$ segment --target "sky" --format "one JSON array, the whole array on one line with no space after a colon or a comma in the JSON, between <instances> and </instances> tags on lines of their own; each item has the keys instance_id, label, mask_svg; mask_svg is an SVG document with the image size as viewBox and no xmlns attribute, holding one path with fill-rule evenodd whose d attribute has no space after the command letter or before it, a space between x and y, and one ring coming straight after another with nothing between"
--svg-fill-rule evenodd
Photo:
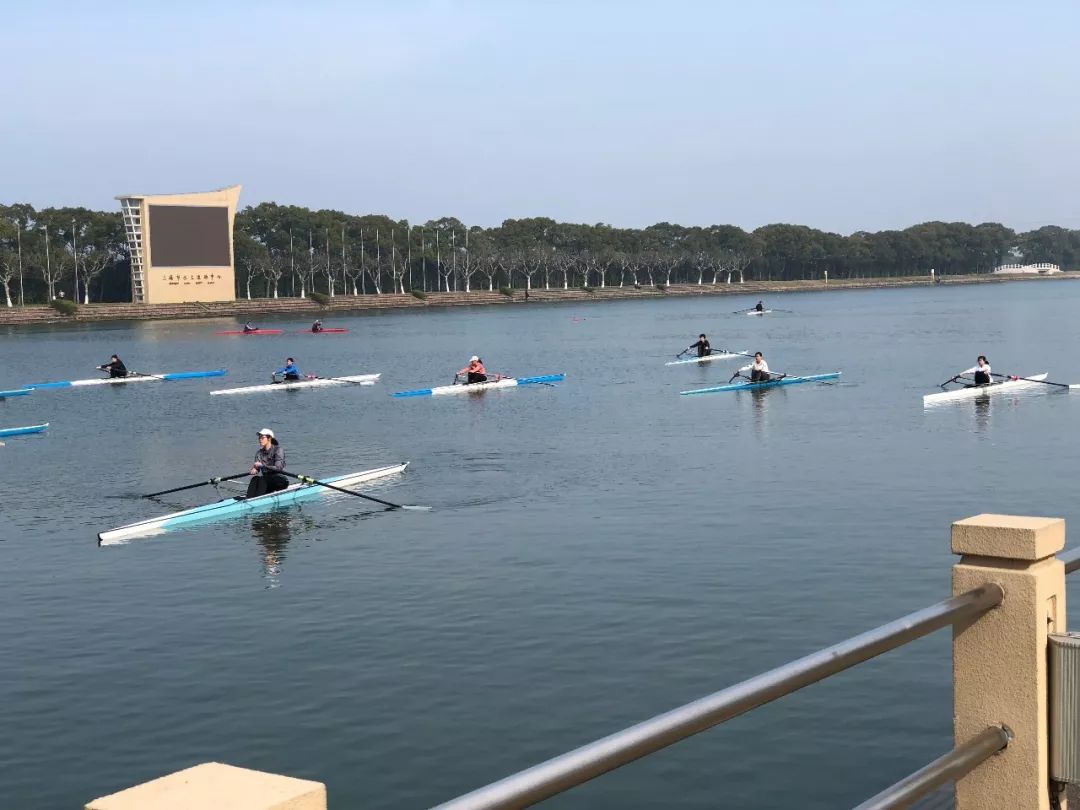
<instances>
[{"instance_id":1,"label":"sky","mask_svg":"<svg viewBox=\"0 0 1080 810\"><path fill-rule=\"evenodd\" d=\"M242 205L269 201L421 222L448 215L483 227L524 216L634 228L665 221L684 225L797 223L840 233L905 227L928 220L999 222L1023 231L1051 223L1080 229L1080 3L1068 0L1024 4L982 0L699 2L528 1L272 2L0 2L0 202L117 209L116 195L198 191L243 184Z\"/></svg>"}]
</instances>

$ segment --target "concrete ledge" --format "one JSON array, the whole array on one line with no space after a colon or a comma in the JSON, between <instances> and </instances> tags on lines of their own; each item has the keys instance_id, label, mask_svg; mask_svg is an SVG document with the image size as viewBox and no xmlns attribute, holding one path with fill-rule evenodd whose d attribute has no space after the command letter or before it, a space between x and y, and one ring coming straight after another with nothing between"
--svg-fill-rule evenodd
<instances>
[{"instance_id":1,"label":"concrete ledge","mask_svg":"<svg viewBox=\"0 0 1080 810\"><path fill-rule=\"evenodd\" d=\"M1044 559L1053 555L1065 547L1065 520L1058 518L1028 517L993 514L981 514L953 523L952 528L952 552L956 554L1016 560L1033 561Z\"/></svg>"},{"instance_id":2,"label":"concrete ledge","mask_svg":"<svg viewBox=\"0 0 1080 810\"><path fill-rule=\"evenodd\" d=\"M283 776L217 763L204 763L95 800L86 805L85 810L327 810L326 788L322 783Z\"/></svg>"}]
</instances>

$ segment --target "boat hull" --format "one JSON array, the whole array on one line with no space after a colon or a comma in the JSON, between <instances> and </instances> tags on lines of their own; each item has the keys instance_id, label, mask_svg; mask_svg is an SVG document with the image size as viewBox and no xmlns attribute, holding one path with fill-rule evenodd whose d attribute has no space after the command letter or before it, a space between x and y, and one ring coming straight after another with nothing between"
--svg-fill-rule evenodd
<instances>
[{"instance_id":1,"label":"boat hull","mask_svg":"<svg viewBox=\"0 0 1080 810\"><path fill-rule=\"evenodd\" d=\"M402 398L480 393L488 390L538 384L552 384L565 380L565 373L554 374L520 378L508 378L500 380L481 383L452 385L392 393L393 398Z\"/></svg>"},{"instance_id":2,"label":"boat hull","mask_svg":"<svg viewBox=\"0 0 1080 810\"><path fill-rule=\"evenodd\" d=\"M688 364L701 364L721 359L727 359L744 356L748 353L744 352L737 353L720 353L714 352L713 354L702 357L695 357L684 359L665 362L665 366L672 366Z\"/></svg>"},{"instance_id":3,"label":"boat hull","mask_svg":"<svg viewBox=\"0 0 1080 810\"><path fill-rule=\"evenodd\" d=\"M349 328L325 328L317 332L310 330L301 330L300 334L311 334L315 335L322 334L334 334L349 333Z\"/></svg>"},{"instance_id":4,"label":"boat hull","mask_svg":"<svg viewBox=\"0 0 1080 810\"><path fill-rule=\"evenodd\" d=\"M165 373L157 375L132 373L125 377L113 378L102 378L82 380L35 383L24 386L28 389L49 389L109 385L122 385L131 383L148 382L173 381L223 376L227 374L227 368L207 371Z\"/></svg>"},{"instance_id":5,"label":"boat hull","mask_svg":"<svg viewBox=\"0 0 1080 810\"><path fill-rule=\"evenodd\" d=\"M29 388L23 388L19 389L4 391L0 391L0 399L30 395L34 391Z\"/></svg>"},{"instance_id":6,"label":"boat hull","mask_svg":"<svg viewBox=\"0 0 1080 810\"><path fill-rule=\"evenodd\" d=\"M97 534L99 546L120 544L132 539L162 534L175 527L222 519L237 515L254 513L310 499L333 491L317 485L297 483L282 491L252 498L230 498L168 515L141 521ZM325 482L345 489L403 472L407 468L409 461L355 473L325 478Z\"/></svg>"},{"instance_id":7,"label":"boat hull","mask_svg":"<svg viewBox=\"0 0 1080 810\"><path fill-rule=\"evenodd\" d=\"M975 386L936 393L923 396L924 406L959 400L989 396L994 393L1031 387L1039 385L1039 381L1045 380L1049 373L1042 373L1015 380L1009 380L984 386Z\"/></svg>"},{"instance_id":8,"label":"boat hull","mask_svg":"<svg viewBox=\"0 0 1080 810\"><path fill-rule=\"evenodd\" d=\"M379 379L381 374L376 374L346 376L335 378L322 378L292 382L285 382L211 391L210 395L229 395L312 388L347 385L374 385Z\"/></svg>"},{"instance_id":9,"label":"boat hull","mask_svg":"<svg viewBox=\"0 0 1080 810\"><path fill-rule=\"evenodd\" d=\"M797 384L815 382L822 382L839 378L842 372L838 372L801 376L792 376L761 383L737 383L680 392L681 395L709 394L723 392L747 390L760 390Z\"/></svg>"},{"instance_id":10,"label":"boat hull","mask_svg":"<svg viewBox=\"0 0 1080 810\"><path fill-rule=\"evenodd\" d=\"M12 428L0 429L0 437L7 437L40 433L44 432L49 426L49 422L44 424L29 426Z\"/></svg>"},{"instance_id":11,"label":"boat hull","mask_svg":"<svg viewBox=\"0 0 1080 810\"><path fill-rule=\"evenodd\" d=\"M278 335L283 334L284 330L278 329L258 329L253 331L235 330L230 330L218 331L213 334L221 336L242 335Z\"/></svg>"}]
</instances>

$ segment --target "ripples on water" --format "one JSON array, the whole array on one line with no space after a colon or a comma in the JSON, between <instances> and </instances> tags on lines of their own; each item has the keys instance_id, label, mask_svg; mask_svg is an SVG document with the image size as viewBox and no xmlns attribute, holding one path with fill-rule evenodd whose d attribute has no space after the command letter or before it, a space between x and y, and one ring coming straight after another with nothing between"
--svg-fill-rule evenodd
<instances>
[{"instance_id":1,"label":"ripples on water","mask_svg":"<svg viewBox=\"0 0 1080 810\"><path fill-rule=\"evenodd\" d=\"M0 403L0 426L51 421L47 436L11 440L0 451L4 527L0 535L4 734L0 741L0 781L12 806L65 807L196 762L216 760L327 781L333 807L397 808L429 805L946 596L949 584L948 524L984 510L1072 517L1072 462L1080 396L1035 389L923 411L920 396L985 352L998 370L1080 382L1075 315L1080 286L1060 282L776 297L767 302L795 313L757 320L728 314L745 301L733 298L469 309L340 318L348 336L214 338L221 321L86 326L0 333L7 383L85 377L113 351L145 372L230 367L227 379L48 392ZM850 806L947 749L952 730L947 636L938 634L573 791L554 806L821 808ZM268 424L283 437L291 470L318 476L411 459L409 473L371 489L386 500L435 506L433 512L392 512L343 496L98 550L95 532L210 499L209 488L146 502L136 494L247 467L256 430ZM840 383L684 398L677 391L725 381L737 363L667 368L662 363L704 329L717 347L763 349L774 369L804 373L844 370ZM443 383L475 351L504 374L569 373L565 385L429 400L392 400L388 392ZM261 382L290 353L311 373L384 372L381 385L211 399L208 390Z\"/></svg>"}]
</instances>

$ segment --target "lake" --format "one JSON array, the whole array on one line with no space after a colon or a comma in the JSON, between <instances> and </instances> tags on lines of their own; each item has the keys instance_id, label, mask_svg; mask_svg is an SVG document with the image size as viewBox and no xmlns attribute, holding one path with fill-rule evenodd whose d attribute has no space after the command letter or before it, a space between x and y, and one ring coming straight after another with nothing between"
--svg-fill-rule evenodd
<instances>
[{"instance_id":1,"label":"lake","mask_svg":"<svg viewBox=\"0 0 1080 810\"><path fill-rule=\"evenodd\" d=\"M264 322L295 332L284 336L219 337L230 321L148 322L0 331L5 386L88 377L116 351L131 369L152 372L230 368L227 378L48 391L0 402L0 428L50 421L47 435L8 439L0 452L3 522L0 532L1 784L10 807L65 808L192 764L213 760L327 782L332 808L424 808L948 596L950 521L985 511L1080 518L1073 492L1080 396L1042 387L925 410L920 396L987 353L995 370L1080 383L1080 285L1064 282L789 294L766 299L779 312L763 319L731 313L755 300L729 297L391 312L330 319L348 335L296 334L307 322ZM943 631L553 799L552 807L825 808L852 806L951 747L949 633ZM409 459L409 471L368 490L390 501L434 506L431 512L391 512L345 495L98 549L96 532L215 499L210 486L149 502L139 494L246 470L262 426L278 432L292 472L327 476ZM727 381L737 362L664 367L703 330L717 347L765 351L773 370L802 374L842 370L841 382L682 398L678 391ZM566 372L566 382L469 396L394 400L389 392L445 384L476 352L493 372L520 375ZM264 382L289 354L305 372L327 376L382 371L380 384L211 398L209 390Z\"/></svg>"}]
</instances>

